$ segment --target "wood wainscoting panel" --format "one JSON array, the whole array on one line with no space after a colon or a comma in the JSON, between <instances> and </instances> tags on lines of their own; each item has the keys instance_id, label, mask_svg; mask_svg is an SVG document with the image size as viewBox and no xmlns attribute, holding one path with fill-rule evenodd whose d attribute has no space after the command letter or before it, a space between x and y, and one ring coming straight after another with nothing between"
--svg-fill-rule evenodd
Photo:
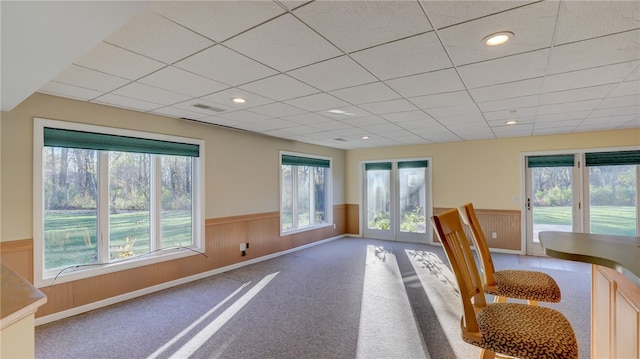
<instances>
[{"instance_id":1,"label":"wood wainscoting panel","mask_svg":"<svg viewBox=\"0 0 640 359\"><path fill-rule=\"evenodd\" d=\"M4 242L0 242L0 261L20 276L31 283L34 283L33 244L33 239L25 239L23 240L10 241Z\"/></svg>"},{"instance_id":2,"label":"wood wainscoting panel","mask_svg":"<svg viewBox=\"0 0 640 359\"><path fill-rule=\"evenodd\" d=\"M475 211L486 239L490 248L521 251L521 211L517 210L477 209L476 207ZM433 208L434 215L443 213L451 208ZM471 232L465 227L465 232L470 239ZM437 237L434 233L434 242L438 242ZM494 231L496 234L496 238L491 238Z\"/></svg>"},{"instance_id":3,"label":"wood wainscoting panel","mask_svg":"<svg viewBox=\"0 0 640 359\"><path fill-rule=\"evenodd\" d=\"M358 235L360 233L359 222L359 204L346 204L346 224L345 233Z\"/></svg>"}]
</instances>

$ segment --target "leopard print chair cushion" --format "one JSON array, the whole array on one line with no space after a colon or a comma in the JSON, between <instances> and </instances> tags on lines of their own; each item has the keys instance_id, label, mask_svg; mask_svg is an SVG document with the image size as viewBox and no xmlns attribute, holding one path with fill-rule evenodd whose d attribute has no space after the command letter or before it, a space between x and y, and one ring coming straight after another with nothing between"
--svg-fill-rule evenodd
<instances>
[{"instance_id":1,"label":"leopard print chair cushion","mask_svg":"<svg viewBox=\"0 0 640 359\"><path fill-rule=\"evenodd\" d=\"M578 358L578 348L575 335L569 322L561 313L551 308L534 306L517 303L495 303L489 305L479 312L477 318L480 331L482 335L482 342L478 344L483 348L494 352L525 359L542 358ZM478 343L468 342L477 346Z\"/></svg>"},{"instance_id":2,"label":"leopard print chair cushion","mask_svg":"<svg viewBox=\"0 0 640 359\"><path fill-rule=\"evenodd\" d=\"M561 298L560 288L552 277L545 273L536 271L518 270L503 270L494 272L494 279L496 283L497 290L485 290L489 294L517 299L532 300L546 302L559 302Z\"/></svg>"}]
</instances>

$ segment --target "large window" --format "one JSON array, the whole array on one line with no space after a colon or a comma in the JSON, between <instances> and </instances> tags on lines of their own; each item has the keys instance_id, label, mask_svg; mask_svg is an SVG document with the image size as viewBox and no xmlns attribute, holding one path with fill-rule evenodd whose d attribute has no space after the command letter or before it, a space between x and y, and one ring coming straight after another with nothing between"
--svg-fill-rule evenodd
<instances>
[{"instance_id":1,"label":"large window","mask_svg":"<svg viewBox=\"0 0 640 359\"><path fill-rule=\"evenodd\" d=\"M201 153L203 149L202 141L197 140L56 121L36 119L34 134L34 161L35 201L34 238L36 283L49 284L54 278L59 282L77 279L192 254L200 250L202 193L200 176L202 172Z\"/></svg>"},{"instance_id":2,"label":"large window","mask_svg":"<svg viewBox=\"0 0 640 359\"><path fill-rule=\"evenodd\" d=\"M280 210L281 233L286 233L315 228L332 223L332 209L330 187L331 171L331 160L327 158L315 157L297 154L281 153L280 160L281 199Z\"/></svg>"}]
</instances>

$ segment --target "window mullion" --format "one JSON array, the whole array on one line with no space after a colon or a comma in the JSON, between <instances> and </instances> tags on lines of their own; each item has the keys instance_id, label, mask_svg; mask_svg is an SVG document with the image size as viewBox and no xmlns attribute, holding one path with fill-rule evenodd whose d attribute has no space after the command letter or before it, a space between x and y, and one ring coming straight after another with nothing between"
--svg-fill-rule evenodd
<instances>
[{"instance_id":1,"label":"window mullion","mask_svg":"<svg viewBox=\"0 0 640 359\"><path fill-rule=\"evenodd\" d=\"M152 179L151 180L151 186L150 190L152 194L151 198L150 213L151 226L150 227L150 234L151 238L150 243L150 251L154 251L161 248L161 195L162 189L161 156L156 155L152 155L151 168Z\"/></svg>"},{"instance_id":2,"label":"window mullion","mask_svg":"<svg viewBox=\"0 0 640 359\"><path fill-rule=\"evenodd\" d=\"M316 223L315 218L315 189L316 185L315 178L315 167L309 167L309 197L310 201L309 206L309 224L312 225Z\"/></svg>"},{"instance_id":3,"label":"window mullion","mask_svg":"<svg viewBox=\"0 0 640 359\"><path fill-rule=\"evenodd\" d=\"M292 166L292 175L293 173L292 180L292 228L298 228L298 211L297 207L298 197L298 184L299 170L298 166Z\"/></svg>"},{"instance_id":4,"label":"window mullion","mask_svg":"<svg viewBox=\"0 0 640 359\"><path fill-rule=\"evenodd\" d=\"M98 221L97 225L98 233L97 237L98 245L98 263L108 263L110 260L110 242L109 219L109 151L98 151L98 201Z\"/></svg>"}]
</instances>

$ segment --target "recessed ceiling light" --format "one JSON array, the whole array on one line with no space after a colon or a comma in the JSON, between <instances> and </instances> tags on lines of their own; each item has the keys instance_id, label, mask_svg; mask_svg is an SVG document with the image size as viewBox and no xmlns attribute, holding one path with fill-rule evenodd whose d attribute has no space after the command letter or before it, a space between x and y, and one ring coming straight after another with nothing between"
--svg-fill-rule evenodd
<instances>
[{"instance_id":1,"label":"recessed ceiling light","mask_svg":"<svg viewBox=\"0 0 640 359\"><path fill-rule=\"evenodd\" d=\"M231 101L235 103L240 104L246 103L246 99L237 97L236 98L232 98Z\"/></svg>"},{"instance_id":2,"label":"recessed ceiling light","mask_svg":"<svg viewBox=\"0 0 640 359\"><path fill-rule=\"evenodd\" d=\"M505 124L508 125L514 125L518 123L518 121L516 120L508 120L510 121L506 121Z\"/></svg>"},{"instance_id":3,"label":"recessed ceiling light","mask_svg":"<svg viewBox=\"0 0 640 359\"><path fill-rule=\"evenodd\" d=\"M496 46L501 45L505 43L511 39L515 35L511 32L505 31L504 32L500 32L491 34L483 38L482 42L487 45L490 46Z\"/></svg>"},{"instance_id":4,"label":"recessed ceiling light","mask_svg":"<svg viewBox=\"0 0 640 359\"><path fill-rule=\"evenodd\" d=\"M367 140L371 137L367 136L362 136L361 138L364 140Z\"/></svg>"},{"instance_id":5,"label":"recessed ceiling light","mask_svg":"<svg viewBox=\"0 0 640 359\"><path fill-rule=\"evenodd\" d=\"M327 112L335 114L345 114L346 112L342 110L334 109L332 110L328 110Z\"/></svg>"}]
</instances>

